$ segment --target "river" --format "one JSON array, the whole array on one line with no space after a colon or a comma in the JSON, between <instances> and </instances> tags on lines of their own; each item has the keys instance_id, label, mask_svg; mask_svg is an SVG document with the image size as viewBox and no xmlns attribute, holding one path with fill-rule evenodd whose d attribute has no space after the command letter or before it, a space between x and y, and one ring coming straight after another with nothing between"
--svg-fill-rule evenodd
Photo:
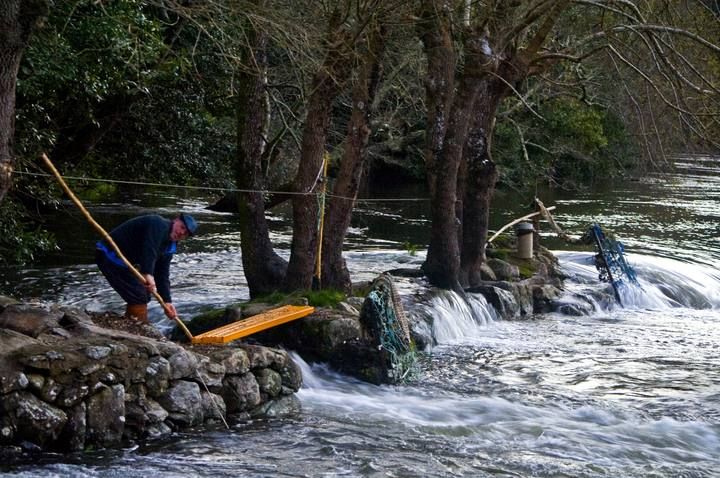
<instances>
[{"instance_id":1,"label":"river","mask_svg":"<svg viewBox=\"0 0 720 478\"><path fill-rule=\"evenodd\" d=\"M674 175L651 175L579 193L541 193L546 205L556 205L555 219L570 234L581 234L595 221L622 240L641 285L623 295L624 308L610 302L598 302L589 316L551 314L503 321L477 296L467 305L452 293L439 294L429 303L417 305L416 285L400 281L402 299L433 315L437 344L422 357L418 378L403 386L372 386L332 372L321 364L309 365L296 356L303 369L302 412L293 418L236 423L228 430L217 428L178 434L168 440L124 449L73 455L46 455L0 468L8 476L454 476L631 477L720 476L720 247L719 240L720 158L680 158ZM109 227L130 216L154 210L169 215L181 210L196 214L204 233L184 244L173 266L174 301L182 315L248 298L238 253L239 235L230 215L204 210L208 197L178 197L177 192L150 190L90 205L93 215ZM59 301L93 309L121 309L122 304L90 265L94 235L75 212L63 212L56 220L62 251L36 267L1 271L0 292L43 301ZM382 270L420 265L428 237L428 206L422 201L360 203L347 243L349 265L356 280L370 279ZM565 246L545 224L541 240L556 252L566 276L566 297L608 287L598 281L591 252ZM491 222L495 228L526 212L529 199L513 193L501 193ZM290 224L281 212L271 218L273 237L284 255L288 251ZM156 307L152 317L161 328L167 326Z\"/></svg>"}]
</instances>

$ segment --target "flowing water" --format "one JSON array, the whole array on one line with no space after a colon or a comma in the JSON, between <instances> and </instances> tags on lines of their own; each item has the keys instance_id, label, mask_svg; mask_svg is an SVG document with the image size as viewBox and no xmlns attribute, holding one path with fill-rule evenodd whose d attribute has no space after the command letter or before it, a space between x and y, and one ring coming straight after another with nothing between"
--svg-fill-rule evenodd
<instances>
[{"instance_id":1,"label":"flowing water","mask_svg":"<svg viewBox=\"0 0 720 478\"><path fill-rule=\"evenodd\" d=\"M580 235L594 221L623 240L642 287L623 292L624 309L609 301L591 301L594 312L581 316L550 314L515 320L501 320L481 296L472 296L467 303L452 293L440 293L422 303L416 282L400 281L400 292L411 314L431 314L437 344L422 358L419 377L405 386L372 386L334 373L320 364L309 365L296 356L303 369L302 412L291 418L237 423L229 430L215 429L179 434L166 441L128 449L65 456L47 455L0 469L12 476L531 476L674 476L720 476L720 247L718 240L720 160L709 158L679 159L676 175L651 176L591 192L544 196L545 205L557 205L555 218L566 231ZM181 314L190 315L202 309L248 298L238 251L239 235L230 216L203 210L203 199L170 197L147 191L132 202L94 204L91 209L104 225L112 225L127 217L151 210L171 214L181 209L195 212L205 232L185 245L173 264L174 300ZM93 238L77 214L62 215L63 251L41 268L3 271L0 292L100 309L122 307L90 263ZM349 264L356 280L370 279L382 270L420 265L427 240L427 203L409 201L404 203L362 203L347 242ZM557 252L566 280L566 301L609 288L598 281L589 250L569 250L544 228L543 241ZM497 211L492 224L497 227L524 213L525 200L506 193L498 197L497 204L517 204ZM289 224L281 214L272 218L274 238L285 254L289 245ZM156 309L153 314L160 327L166 324Z\"/></svg>"}]
</instances>

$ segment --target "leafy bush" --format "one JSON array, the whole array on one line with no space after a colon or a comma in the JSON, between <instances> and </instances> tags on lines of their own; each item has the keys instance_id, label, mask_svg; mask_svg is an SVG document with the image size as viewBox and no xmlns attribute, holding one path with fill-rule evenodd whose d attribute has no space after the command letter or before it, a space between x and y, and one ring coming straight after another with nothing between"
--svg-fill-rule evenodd
<instances>
[{"instance_id":1,"label":"leafy bush","mask_svg":"<svg viewBox=\"0 0 720 478\"><path fill-rule=\"evenodd\" d=\"M24 206L11 198L6 197L0 205L0 265L21 265L33 260L36 254L54 249L56 245L54 237L49 233L32 224Z\"/></svg>"}]
</instances>

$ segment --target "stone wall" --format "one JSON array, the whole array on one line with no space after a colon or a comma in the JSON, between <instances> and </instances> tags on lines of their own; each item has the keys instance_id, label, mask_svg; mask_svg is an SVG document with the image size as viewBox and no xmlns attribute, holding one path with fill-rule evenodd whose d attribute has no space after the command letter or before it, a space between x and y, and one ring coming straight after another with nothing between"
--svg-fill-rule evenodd
<instances>
[{"instance_id":1,"label":"stone wall","mask_svg":"<svg viewBox=\"0 0 720 478\"><path fill-rule=\"evenodd\" d=\"M166 436L174 430L197 426L209 421L219 422L227 415L239 419L255 416L275 416L297 411L299 404L294 394L300 387L302 380L299 368L283 350L240 344L217 346L191 347L97 326L85 312L64 308L42 308L34 305L0 303L0 445L63 451L74 451L118 446L132 441Z\"/></svg>"}]
</instances>

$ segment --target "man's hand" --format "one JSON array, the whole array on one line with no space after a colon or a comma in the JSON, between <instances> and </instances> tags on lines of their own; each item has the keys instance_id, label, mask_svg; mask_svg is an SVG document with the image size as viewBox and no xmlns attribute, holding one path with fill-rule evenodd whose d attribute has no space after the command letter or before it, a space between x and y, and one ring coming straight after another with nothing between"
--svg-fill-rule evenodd
<instances>
[{"instance_id":1,"label":"man's hand","mask_svg":"<svg viewBox=\"0 0 720 478\"><path fill-rule=\"evenodd\" d=\"M165 306L164 311L166 316L171 319L176 319L177 317L177 313L175 308L173 304L171 303L165 303Z\"/></svg>"},{"instance_id":2,"label":"man's hand","mask_svg":"<svg viewBox=\"0 0 720 478\"><path fill-rule=\"evenodd\" d=\"M152 294L152 293L156 291L156 284L153 275L149 274L145 274L144 276L145 280L145 284L144 285L147 291Z\"/></svg>"}]
</instances>

